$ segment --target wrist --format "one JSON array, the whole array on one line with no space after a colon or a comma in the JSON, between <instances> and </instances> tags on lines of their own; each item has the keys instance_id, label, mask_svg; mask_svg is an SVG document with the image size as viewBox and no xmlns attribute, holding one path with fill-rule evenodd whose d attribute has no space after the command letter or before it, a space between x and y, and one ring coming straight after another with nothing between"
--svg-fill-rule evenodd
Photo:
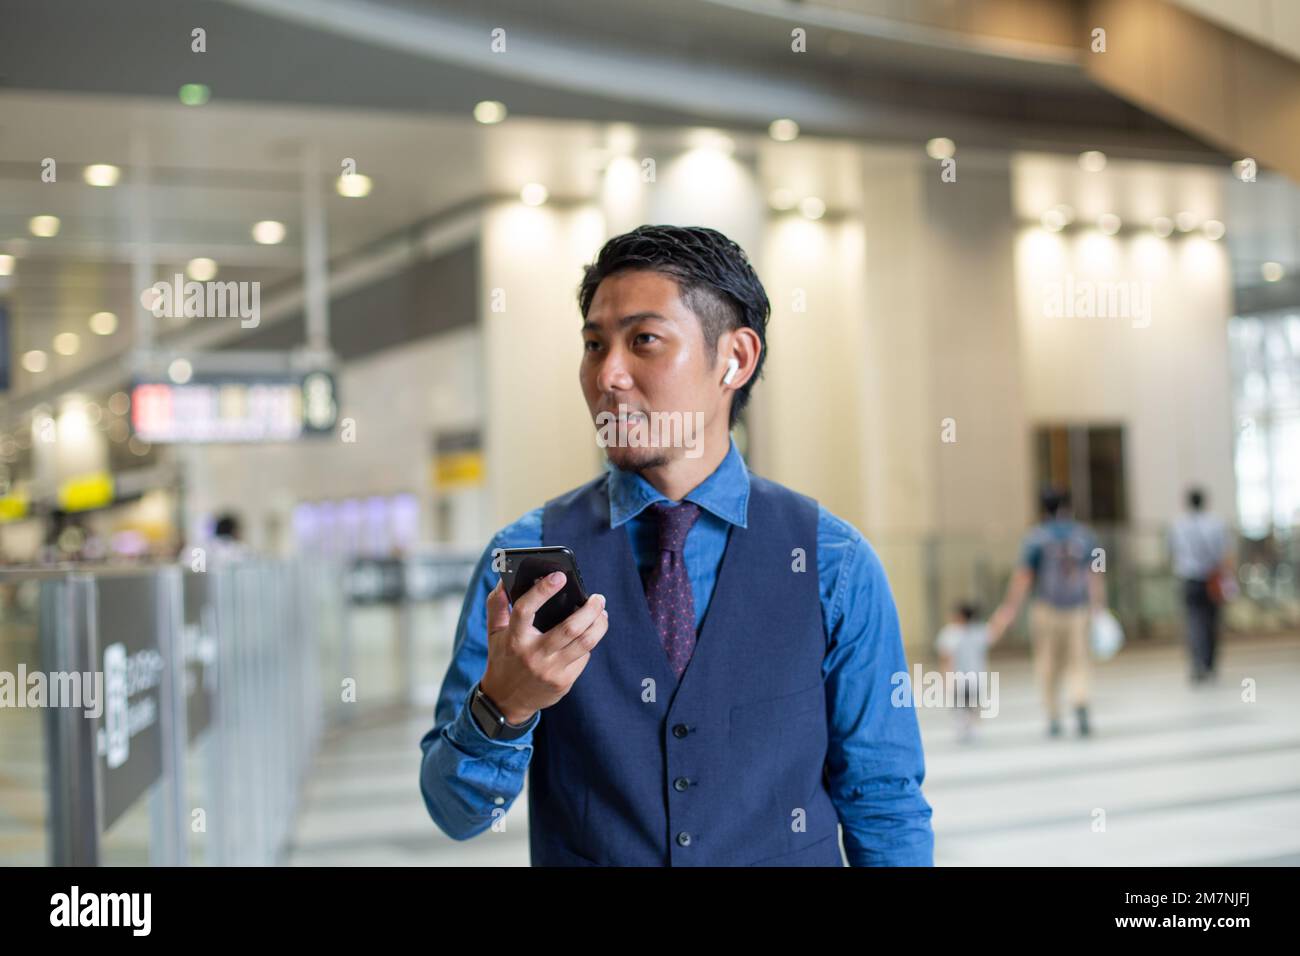
<instances>
[{"instance_id":1,"label":"wrist","mask_svg":"<svg viewBox=\"0 0 1300 956\"><path fill-rule=\"evenodd\" d=\"M496 710L498 710L509 724L516 727L526 724L532 717L535 711L522 711L503 702L502 698L493 689L489 678L486 673L483 678L479 681L478 688Z\"/></svg>"}]
</instances>

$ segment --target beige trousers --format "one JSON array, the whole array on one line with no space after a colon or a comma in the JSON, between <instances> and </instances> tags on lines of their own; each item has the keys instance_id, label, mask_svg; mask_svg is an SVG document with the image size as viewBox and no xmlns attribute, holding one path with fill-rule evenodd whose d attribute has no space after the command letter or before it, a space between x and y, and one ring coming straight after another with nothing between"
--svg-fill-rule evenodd
<instances>
[{"instance_id":1,"label":"beige trousers","mask_svg":"<svg viewBox=\"0 0 1300 956\"><path fill-rule=\"evenodd\" d=\"M1060 686L1064 675L1068 700L1072 708L1087 704L1089 676L1088 638L1090 611L1087 605L1066 609L1058 608L1044 601L1036 600L1031 603L1029 621L1035 672L1049 719L1056 720L1060 717Z\"/></svg>"}]
</instances>

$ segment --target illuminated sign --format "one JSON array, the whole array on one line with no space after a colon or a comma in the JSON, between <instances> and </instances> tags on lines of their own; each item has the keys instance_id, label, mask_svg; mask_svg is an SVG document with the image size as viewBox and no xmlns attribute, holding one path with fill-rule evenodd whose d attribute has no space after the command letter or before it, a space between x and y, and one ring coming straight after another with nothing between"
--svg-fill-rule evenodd
<instances>
[{"instance_id":1,"label":"illuminated sign","mask_svg":"<svg viewBox=\"0 0 1300 956\"><path fill-rule=\"evenodd\" d=\"M334 378L327 372L315 371L300 377L275 379L259 378L194 381L181 385L166 382L136 383L131 394L131 419L135 435L151 443L279 442L331 433L338 419L338 405Z\"/></svg>"},{"instance_id":2,"label":"illuminated sign","mask_svg":"<svg viewBox=\"0 0 1300 956\"><path fill-rule=\"evenodd\" d=\"M70 512L85 511L103 507L114 502L114 489L112 477L108 473L100 472L85 475L65 481L57 488L57 497L60 508Z\"/></svg>"}]
</instances>

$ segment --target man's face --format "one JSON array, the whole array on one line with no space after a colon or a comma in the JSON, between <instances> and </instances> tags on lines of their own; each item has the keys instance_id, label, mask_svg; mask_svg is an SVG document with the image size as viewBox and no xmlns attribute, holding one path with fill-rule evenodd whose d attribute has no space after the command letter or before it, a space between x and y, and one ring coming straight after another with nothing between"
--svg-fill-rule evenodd
<instances>
[{"instance_id":1,"label":"man's face","mask_svg":"<svg viewBox=\"0 0 1300 956\"><path fill-rule=\"evenodd\" d=\"M626 443L610 442L604 449L615 468L632 471L661 466L685 454L686 448L671 443L675 429L660 427L658 436L651 434L650 417L653 412L680 412L685 427L693 427L702 411L704 431L710 431L716 416L728 414L724 390L719 388L721 361L710 362L699 318L682 301L674 278L648 270L627 270L605 278L596 289L582 333L584 351L579 373L583 392L597 429L626 405ZM720 357L729 338L725 334L718 344ZM617 422L621 432L625 422Z\"/></svg>"}]
</instances>

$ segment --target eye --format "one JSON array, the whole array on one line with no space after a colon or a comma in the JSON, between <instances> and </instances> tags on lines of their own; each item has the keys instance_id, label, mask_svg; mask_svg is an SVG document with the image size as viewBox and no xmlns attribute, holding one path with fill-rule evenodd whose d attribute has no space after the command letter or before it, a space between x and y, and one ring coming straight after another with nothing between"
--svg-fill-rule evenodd
<instances>
[{"instance_id":1,"label":"eye","mask_svg":"<svg viewBox=\"0 0 1300 956\"><path fill-rule=\"evenodd\" d=\"M600 343L596 340L592 339L586 339L584 342L584 351L588 352L593 351L592 346L600 347L599 346Z\"/></svg>"},{"instance_id":2,"label":"eye","mask_svg":"<svg viewBox=\"0 0 1300 956\"><path fill-rule=\"evenodd\" d=\"M646 337L657 340L659 338L656 334L643 332L638 334L635 338L640 340L642 337Z\"/></svg>"}]
</instances>

